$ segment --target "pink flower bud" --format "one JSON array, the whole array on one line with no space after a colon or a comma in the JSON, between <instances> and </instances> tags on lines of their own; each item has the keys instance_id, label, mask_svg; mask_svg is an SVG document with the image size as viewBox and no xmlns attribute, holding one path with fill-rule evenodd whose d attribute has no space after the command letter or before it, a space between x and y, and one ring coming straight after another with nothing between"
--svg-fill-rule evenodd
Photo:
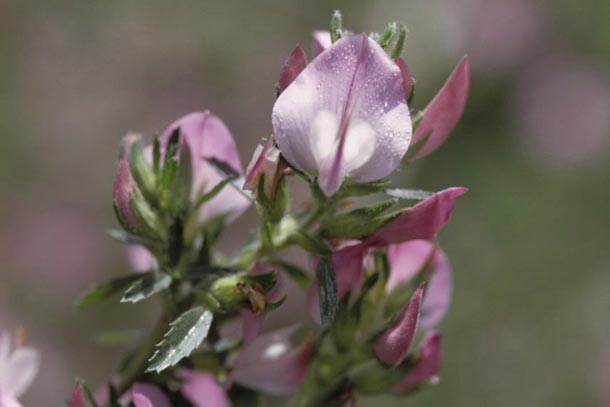
<instances>
[{"instance_id":1,"label":"pink flower bud","mask_svg":"<svg viewBox=\"0 0 610 407\"><path fill-rule=\"evenodd\" d=\"M280 151L274 145L273 138L269 138L264 145L259 145L256 149L250 163L247 168L246 172L246 176L243 188L257 194L260 178L264 175L264 187L265 195L270 199L274 199L281 178L284 174L284 170L286 169L286 165L280 157Z\"/></svg>"},{"instance_id":2,"label":"pink flower bud","mask_svg":"<svg viewBox=\"0 0 610 407\"><path fill-rule=\"evenodd\" d=\"M207 372L182 369L177 371L177 376L184 381L181 386L181 393L186 399L196 407L229 407L230 403L227 395L224 389L212 374Z\"/></svg>"},{"instance_id":3,"label":"pink flower bud","mask_svg":"<svg viewBox=\"0 0 610 407\"><path fill-rule=\"evenodd\" d=\"M409 301L394 322L392 326L383 333L374 343L374 350L378 357L385 363L390 366L397 366L405 359L409 351L417 329L420 309L424 288L423 283L415 292Z\"/></svg>"},{"instance_id":4,"label":"pink flower bud","mask_svg":"<svg viewBox=\"0 0 610 407\"><path fill-rule=\"evenodd\" d=\"M392 391L396 393L407 392L414 389L422 384L426 382L437 382L441 364L442 354L440 346L441 334L435 331L429 331L422 340L417 358L407 375L397 384L393 387Z\"/></svg>"},{"instance_id":5,"label":"pink flower bud","mask_svg":"<svg viewBox=\"0 0 610 407\"><path fill-rule=\"evenodd\" d=\"M85 400L82 386L78 380L75 384L71 398L68 407L89 407ZM12 404L5 403L3 398L0 398L1 403L0 404L2 407L6 406L10 407L11 406L19 406L19 404L15 405L10 405Z\"/></svg>"},{"instance_id":6,"label":"pink flower bud","mask_svg":"<svg viewBox=\"0 0 610 407\"><path fill-rule=\"evenodd\" d=\"M144 383L135 383L131 389L131 399L135 407L171 407L170 401L164 392L155 385Z\"/></svg>"},{"instance_id":7,"label":"pink flower bud","mask_svg":"<svg viewBox=\"0 0 610 407\"><path fill-rule=\"evenodd\" d=\"M466 192L467 188L457 187L453 187L441 191L411 207L404 210L400 215L364 241L364 244L370 247L382 247L390 244L403 242L418 239L433 239L441 228L449 219L451 213L455 205L455 199Z\"/></svg>"},{"instance_id":8,"label":"pink flower bud","mask_svg":"<svg viewBox=\"0 0 610 407\"><path fill-rule=\"evenodd\" d=\"M278 81L278 92L281 93L288 87L307 65L307 58L305 52L301 46L297 45L285 62Z\"/></svg>"},{"instance_id":9,"label":"pink flower bud","mask_svg":"<svg viewBox=\"0 0 610 407\"><path fill-rule=\"evenodd\" d=\"M397 168L409 144L412 129L400 70L379 45L365 34L345 36L316 57L284 91L278 98L274 106L272 116L275 137L282 154L291 165L305 172L318 175L319 186L328 197L336 193L345 177L361 182L375 181L387 176Z\"/></svg>"},{"instance_id":10,"label":"pink flower bud","mask_svg":"<svg viewBox=\"0 0 610 407\"><path fill-rule=\"evenodd\" d=\"M274 395L288 395L297 389L304 378L311 354L312 339L310 335L306 336L299 345L294 346L291 339L296 333L298 326L292 326L268 333L260 336L250 343L242 348L231 375L232 380L247 387Z\"/></svg>"},{"instance_id":11,"label":"pink flower bud","mask_svg":"<svg viewBox=\"0 0 610 407\"><path fill-rule=\"evenodd\" d=\"M423 111L423 117L416 129L413 135L412 144L416 144L429 136L428 139L411 160L415 160L424 157L433 151L445 141L461 117L464 110L468 93L470 72L468 57L464 55L441 89Z\"/></svg>"},{"instance_id":12,"label":"pink flower bud","mask_svg":"<svg viewBox=\"0 0 610 407\"><path fill-rule=\"evenodd\" d=\"M134 134L127 134L123 140L120 154L117 162L116 173L113 186L113 203L119 220L123 227L132 232L137 229L137 220L131 203L132 195L137 187L131 173L129 161L130 148L137 136Z\"/></svg>"}]
</instances>

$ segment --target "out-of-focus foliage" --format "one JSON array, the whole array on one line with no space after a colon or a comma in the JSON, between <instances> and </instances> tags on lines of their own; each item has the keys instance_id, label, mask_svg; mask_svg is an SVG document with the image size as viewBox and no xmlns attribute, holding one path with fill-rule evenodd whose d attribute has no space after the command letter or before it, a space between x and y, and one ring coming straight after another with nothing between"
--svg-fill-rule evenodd
<instances>
[{"instance_id":1,"label":"out-of-focus foliage","mask_svg":"<svg viewBox=\"0 0 610 407\"><path fill-rule=\"evenodd\" d=\"M452 259L455 276L454 303L442 327L445 360L440 385L411 399L411 405L494 406L604 405L610 402L610 326L606 323L610 300L610 253L608 249L610 158L610 87L609 6L603 0L584 1L470 0L412 2L394 1L353 1L161 2L3 2L0 14L0 217L0 253L2 272L0 291L0 326L6 330L22 323L27 329L29 342L42 350L42 373L23 401L27 405L58 405L78 372L95 384L115 369L113 362L123 348L100 348L95 341L94 326L117 330L141 326L149 305L111 305L77 313L73 307L79 292L102 278L124 274L127 268L122 247L104 234L104 228L115 226L110 200L116 152L121 137L130 129L150 135L185 112L210 108L227 122L238 143L245 164L259 139L270 132L274 85L284 60L297 42L308 48L311 29L326 28L333 8L341 8L350 27L367 31L382 30L386 20L398 19L409 27L405 56L417 80L414 107L423 108L463 53L470 53L472 67L471 91L466 114L449 141L431 156L400 173L420 189L439 190L452 184L471 188L440 242ZM247 236L253 222L244 221L232 226L223 247Z\"/></svg>"}]
</instances>

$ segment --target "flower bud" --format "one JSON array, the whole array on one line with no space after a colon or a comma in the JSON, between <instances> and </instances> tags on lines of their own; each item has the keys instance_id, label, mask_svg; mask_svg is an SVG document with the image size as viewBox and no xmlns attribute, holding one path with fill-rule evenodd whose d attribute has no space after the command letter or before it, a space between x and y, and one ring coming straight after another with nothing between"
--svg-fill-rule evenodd
<instances>
[{"instance_id":1,"label":"flower bud","mask_svg":"<svg viewBox=\"0 0 610 407\"><path fill-rule=\"evenodd\" d=\"M287 166L280 156L280 151L275 147L273 138L269 138L264 145L257 146L251 161L248 166L246 172L246 176L243 188L257 194L261 178L264 178L264 193L269 200L275 199L279 184L285 173Z\"/></svg>"},{"instance_id":2,"label":"flower bud","mask_svg":"<svg viewBox=\"0 0 610 407\"><path fill-rule=\"evenodd\" d=\"M131 197L136 187L135 182L131 173L128 156L127 144L125 139L117 164L116 173L113 186L113 204L117 218L123 228L130 232L134 233L138 230L136 217L133 209L131 205Z\"/></svg>"},{"instance_id":3,"label":"flower bud","mask_svg":"<svg viewBox=\"0 0 610 407\"><path fill-rule=\"evenodd\" d=\"M375 341L374 346L375 354L385 363L390 366L398 366L406 357L409 351L416 332L419 318L420 307L424 289L423 283L415 292L409 301L390 327Z\"/></svg>"},{"instance_id":4,"label":"flower bud","mask_svg":"<svg viewBox=\"0 0 610 407\"><path fill-rule=\"evenodd\" d=\"M392 391L396 393L408 392L427 382L437 382L441 364L442 354L440 346L441 334L435 331L429 331L422 340L417 358L407 375L393 387Z\"/></svg>"}]
</instances>

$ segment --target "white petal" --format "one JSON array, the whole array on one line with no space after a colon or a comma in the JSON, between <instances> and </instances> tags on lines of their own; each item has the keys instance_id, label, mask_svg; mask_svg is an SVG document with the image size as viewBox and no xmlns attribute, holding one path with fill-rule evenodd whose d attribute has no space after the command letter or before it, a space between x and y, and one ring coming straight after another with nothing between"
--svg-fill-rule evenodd
<instances>
[{"instance_id":1,"label":"white petal","mask_svg":"<svg viewBox=\"0 0 610 407\"><path fill-rule=\"evenodd\" d=\"M374 153L376 140L376 133L374 128L366 121L358 119L352 119L347 132L344 147L342 161L342 165L346 174L361 167L368 162Z\"/></svg>"},{"instance_id":2,"label":"white petal","mask_svg":"<svg viewBox=\"0 0 610 407\"><path fill-rule=\"evenodd\" d=\"M14 397L0 393L0 407L23 407L23 405L17 400Z\"/></svg>"},{"instance_id":3,"label":"white petal","mask_svg":"<svg viewBox=\"0 0 610 407\"><path fill-rule=\"evenodd\" d=\"M6 378L5 383L6 389L13 397L18 397L26 391L32 383L39 369L40 361L40 356L38 351L32 348L26 347L19 347L13 353L8 364L9 374Z\"/></svg>"},{"instance_id":4,"label":"white petal","mask_svg":"<svg viewBox=\"0 0 610 407\"><path fill-rule=\"evenodd\" d=\"M318 167L320 167L324 161L333 156L336 148L336 141L339 128L339 117L334 113L327 110L322 110L315 117L311 127L310 142L313 155Z\"/></svg>"}]
</instances>

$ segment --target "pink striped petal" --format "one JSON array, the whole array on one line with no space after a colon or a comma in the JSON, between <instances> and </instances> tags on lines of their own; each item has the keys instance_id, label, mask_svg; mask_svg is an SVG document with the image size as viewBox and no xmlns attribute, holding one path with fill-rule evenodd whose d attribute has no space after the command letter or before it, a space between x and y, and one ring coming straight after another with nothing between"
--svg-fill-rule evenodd
<instances>
[{"instance_id":1,"label":"pink striped petal","mask_svg":"<svg viewBox=\"0 0 610 407\"><path fill-rule=\"evenodd\" d=\"M291 53L285 62L278 81L278 91L281 93L288 87L307 65L307 57L303 48L298 44Z\"/></svg>"},{"instance_id":2,"label":"pink striped petal","mask_svg":"<svg viewBox=\"0 0 610 407\"><path fill-rule=\"evenodd\" d=\"M397 393L410 391L427 382L437 382L441 365L442 355L440 344L442 335L438 332L434 331L429 331L422 341L418 355L414 365L409 372L398 384L393 387L392 391Z\"/></svg>"},{"instance_id":3,"label":"pink striped petal","mask_svg":"<svg viewBox=\"0 0 610 407\"><path fill-rule=\"evenodd\" d=\"M242 348L231 375L232 380L247 387L274 395L288 395L297 389L304 378L311 353L311 336L307 336L298 346L293 346L291 338L296 332L297 326L285 328L259 336L252 342Z\"/></svg>"},{"instance_id":4,"label":"pink striped petal","mask_svg":"<svg viewBox=\"0 0 610 407\"><path fill-rule=\"evenodd\" d=\"M230 403L227 395L224 389L212 374L202 371L195 371L184 369L177 371L177 376L183 380L181 391L182 395L195 407L229 407Z\"/></svg>"},{"instance_id":5,"label":"pink striped petal","mask_svg":"<svg viewBox=\"0 0 610 407\"><path fill-rule=\"evenodd\" d=\"M280 96L274 105L272 117L274 132L279 149L290 164L303 171L319 175L319 184L327 196L334 194L346 176L360 182L374 181L387 176L397 168L408 146L411 136L411 124L400 70L375 41L363 34L345 36L315 58Z\"/></svg>"},{"instance_id":6,"label":"pink striped petal","mask_svg":"<svg viewBox=\"0 0 610 407\"><path fill-rule=\"evenodd\" d=\"M135 407L171 407L170 401L164 392L155 385L144 383L135 383L131 389L131 398Z\"/></svg>"},{"instance_id":7,"label":"pink striped petal","mask_svg":"<svg viewBox=\"0 0 610 407\"><path fill-rule=\"evenodd\" d=\"M459 120L464 110L468 93L470 72L468 57L464 55L441 89L423 111L423 118L415 130L412 143L415 144L430 135L424 146L416 153L412 160L414 160L424 157L433 151L444 142Z\"/></svg>"},{"instance_id":8,"label":"pink striped petal","mask_svg":"<svg viewBox=\"0 0 610 407\"><path fill-rule=\"evenodd\" d=\"M457 187L453 187L441 191L411 207L406 209L395 219L386 225L377 232L365 240L364 244L368 246L377 247L418 239L433 239L437 233L448 220L455 205L455 199L466 192L467 188Z\"/></svg>"},{"instance_id":9,"label":"pink striped petal","mask_svg":"<svg viewBox=\"0 0 610 407\"><path fill-rule=\"evenodd\" d=\"M311 50L312 54L313 59L333 44L332 43L330 32L325 30L320 30L312 32L312 46Z\"/></svg>"},{"instance_id":10,"label":"pink striped petal","mask_svg":"<svg viewBox=\"0 0 610 407\"><path fill-rule=\"evenodd\" d=\"M161 140L163 144L167 143L174 129L180 127L181 133L187 140L191 150L193 167L193 178L192 199L195 200L201 194L209 191L223 179L214 167L205 160L213 158L224 162L232 167L237 173L244 174L235 142L227 127L219 118L208 111L188 114L170 125L162 135ZM227 221L232 221L246 210L250 204L249 200L233 187L227 186L215 197L200 208L199 220L203 222L219 216L227 216Z\"/></svg>"},{"instance_id":11,"label":"pink striped petal","mask_svg":"<svg viewBox=\"0 0 610 407\"><path fill-rule=\"evenodd\" d=\"M393 325L382 334L374 343L374 349L378 357L385 363L390 366L397 366L405 359L409 351L417 329L420 309L424 288L423 283L415 292L407 304L396 319Z\"/></svg>"}]
</instances>

